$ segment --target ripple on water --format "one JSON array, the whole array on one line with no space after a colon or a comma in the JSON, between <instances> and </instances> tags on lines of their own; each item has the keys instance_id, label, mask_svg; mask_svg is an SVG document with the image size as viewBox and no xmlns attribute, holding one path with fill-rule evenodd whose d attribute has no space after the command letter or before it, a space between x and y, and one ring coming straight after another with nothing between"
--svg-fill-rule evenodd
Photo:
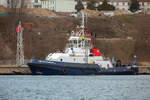
<instances>
[{"instance_id":1,"label":"ripple on water","mask_svg":"<svg viewBox=\"0 0 150 100\"><path fill-rule=\"evenodd\" d=\"M150 84L149 86L150 80L150 76L0 76L0 100L150 100Z\"/></svg>"}]
</instances>

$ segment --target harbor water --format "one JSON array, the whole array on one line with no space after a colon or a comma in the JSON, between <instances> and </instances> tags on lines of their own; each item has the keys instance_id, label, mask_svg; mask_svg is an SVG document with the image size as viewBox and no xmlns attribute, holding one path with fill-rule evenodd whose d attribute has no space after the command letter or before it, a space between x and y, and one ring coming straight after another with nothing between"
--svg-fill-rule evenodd
<instances>
[{"instance_id":1,"label":"harbor water","mask_svg":"<svg viewBox=\"0 0 150 100\"><path fill-rule=\"evenodd\" d=\"M13 76L1 75L0 78L0 100L150 100L150 76L148 75L124 76L33 76L29 75L25 76Z\"/></svg>"}]
</instances>

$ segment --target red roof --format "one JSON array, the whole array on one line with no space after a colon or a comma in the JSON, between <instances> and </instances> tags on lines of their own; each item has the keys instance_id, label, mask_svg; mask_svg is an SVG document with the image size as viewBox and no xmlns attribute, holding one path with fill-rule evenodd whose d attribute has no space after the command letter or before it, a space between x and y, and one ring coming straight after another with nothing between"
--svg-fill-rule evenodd
<instances>
[{"instance_id":1,"label":"red roof","mask_svg":"<svg viewBox=\"0 0 150 100\"><path fill-rule=\"evenodd\" d=\"M86 2L90 1L94 1L92 0L80 0L83 1L88 1ZM103 0L93 0L99 2L101 1L105 1ZM73 1L77 1L79 0L75 0Z\"/></svg>"},{"instance_id":2,"label":"red roof","mask_svg":"<svg viewBox=\"0 0 150 100\"><path fill-rule=\"evenodd\" d=\"M127 2L131 0L106 0L112 2L114 1L119 2ZM85 1L85 2L94 1L99 2L103 2L104 0L80 0L84 2ZM75 0L73 1L77 1L79 0ZM150 1L150 0L147 0L149 1Z\"/></svg>"},{"instance_id":3,"label":"red roof","mask_svg":"<svg viewBox=\"0 0 150 100\"><path fill-rule=\"evenodd\" d=\"M150 2L150 0L139 0L139 2Z\"/></svg>"},{"instance_id":4,"label":"red roof","mask_svg":"<svg viewBox=\"0 0 150 100\"><path fill-rule=\"evenodd\" d=\"M150 0L138 0L139 2L150 2ZM88 1L93 1L93 0L81 0L82 1L88 2ZM94 0L94 1L100 2L101 1L101 2L105 0ZM78 1L78 0L74 0L74 1ZM126 0L124 0L125 2ZM109 1L109 0L108 0ZM113 0L112 1L113 1ZM115 0L114 1L115 1ZM123 0L122 0L123 1Z\"/></svg>"},{"instance_id":5,"label":"red roof","mask_svg":"<svg viewBox=\"0 0 150 100\"><path fill-rule=\"evenodd\" d=\"M98 1L96 2L101 1L105 1L103 0L81 0L84 1Z\"/></svg>"}]
</instances>

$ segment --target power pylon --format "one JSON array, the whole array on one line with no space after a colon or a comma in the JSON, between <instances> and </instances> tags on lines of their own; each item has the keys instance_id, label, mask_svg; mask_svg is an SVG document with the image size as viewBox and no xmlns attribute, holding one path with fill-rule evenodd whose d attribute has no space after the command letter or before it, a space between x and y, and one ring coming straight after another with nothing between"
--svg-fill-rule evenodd
<instances>
[{"instance_id":1,"label":"power pylon","mask_svg":"<svg viewBox=\"0 0 150 100\"><path fill-rule=\"evenodd\" d=\"M17 28L17 49L16 58L16 62L17 66L21 67L22 66L24 65L24 55L23 42L23 30L21 29L23 29L21 25L21 21L19 21L19 24Z\"/></svg>"}]
</instances>

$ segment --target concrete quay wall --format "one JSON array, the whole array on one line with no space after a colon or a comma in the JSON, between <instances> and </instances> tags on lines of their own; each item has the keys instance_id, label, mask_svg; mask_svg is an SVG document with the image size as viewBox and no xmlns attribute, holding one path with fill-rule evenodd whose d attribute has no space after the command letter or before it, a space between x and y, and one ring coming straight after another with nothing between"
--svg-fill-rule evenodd
<instances>
[{"instance_id":1,"label":"concrete quay wall","mask_svg":"<svg viewBox=\"0 0 150 100\"><path fill-rule=\"evenodd\" d=\"M0 67L0 75L30 75L31 73L30 69L28 68L30 67Z\"/></svg>"},{"instance_id":2,"label":"concrete quay wall","mask_svg":"<svg viewBox=\"0 0 150 100\"><path fill-rule=\"evenodd\" d=\"M31 71L30 71L29 67L0 67L0 75L31 75ZM141 75L145 75L146 74L150 75L150 66L139 66L138 70L138 74Z\"/></svg>"},{"instance_id":3,"label":"concrete quay wall","mask_svg":"<svg viewBox=\"0 0 150 100\"><path fill-rule=\"evenodd\" d=\"M138 74L142 74L142 75L146 74L150 74L150 66L139 66L138 73Z\"/></svg>"}]
</instances>

